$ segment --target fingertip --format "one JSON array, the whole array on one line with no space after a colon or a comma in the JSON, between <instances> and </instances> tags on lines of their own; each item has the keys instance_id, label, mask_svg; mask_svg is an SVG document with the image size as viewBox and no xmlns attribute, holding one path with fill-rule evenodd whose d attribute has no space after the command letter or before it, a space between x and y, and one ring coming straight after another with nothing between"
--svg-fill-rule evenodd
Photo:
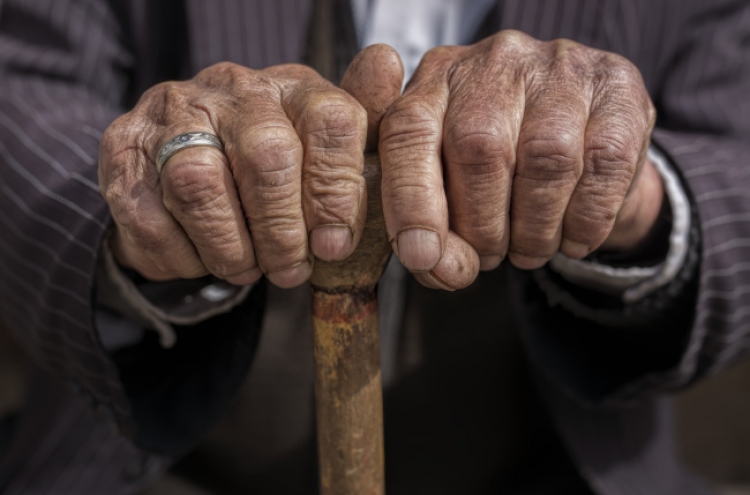
<instances>
[{"instance_id":1,"label":"fingertip","mask_svg":"<svg viewBox=\"0 0 750 495\"><path fill-rule=\"evenodd\" d=\"M312 263L305 261L291 267L279 270L266 274L266 276L271 283L283 289L289 289L297 287L307 281L312 273Z\"/></svg>"},{"instance_id":2,"label":"fingertip","mask_svg":"<svg viewBox=\"0 0 750 495\"><path fill-rule=\"evenodd\" d=\"M563 239L561 243L560 250L563 254L571 258L576 259L582 259L586 257L591 251L588 245L567 239Z\"/></svg>"},{"instance_id":3,"label":"fingertip","mask_svg":"<svg viewBox=\"0 0 750 495\"><path fill-rule=\"evenodd\" d=\"M547 257L543 257L529 256L513 252L509 252L508 257L509 261L517 268L524 270L532 270L540 268L546 264L550 259Z\"/></svg>"},{"instance_id":4,"label":"fingertip","mask_svg":"<svg viewBox=\"0 0 750 495\"><path fill-rule=\"evenodd\" d=\"M463 239L453 232L449 232L447 237L445 250L439 262L429 273L431 280L442 288L448 290L453 290L462 289L472 284L478 275L480 266L480 260L475 250Z\"/></svg>"},{"instance_id":5,"label":"fingertip","mask_svg":"<svg viewBox=\"0 0 750 495\"><path fill-rule=\"evenodd\" d=\"M482 271L489 271L494 269L498 267L501 263L505 256L499 255L488 255L479 257L479 269Z\"/></svg>"},{"instance_id":6,"label":"fingertip","mask_svg":"<svg viewBox=\"0 0 750 495\"><path fill-rule=\"evenodd\" d=\"M404 76L404 68L401 59L396 50L385 44L375 44L367 47L358 54L349 66L341 82L341 88L348 92L363 106L367 113L367 123L368 127L366 149L373 150L377 148L379 129L380 123L385 113L401 94Z\"/></svg>"},{"instance_id":7,"label":"fingertip","mask_svg":"<svg viewBox=\"0 0 750 495\"><path fill-rule=\"evenodd\" d=\"M224 280L234 285L240 286L251 285L257 282L262 276L262 271L256 267L240 274L228 277Z\"/></svg>"}]
</instances>

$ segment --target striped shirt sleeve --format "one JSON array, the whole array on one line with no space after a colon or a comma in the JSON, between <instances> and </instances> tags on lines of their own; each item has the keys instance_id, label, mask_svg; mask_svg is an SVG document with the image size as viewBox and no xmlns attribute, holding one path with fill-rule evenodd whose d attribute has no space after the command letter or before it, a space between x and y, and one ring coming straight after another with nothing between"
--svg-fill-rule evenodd
<instances>
[{"instance_id":1,"label":"striped shirt sleeve","mask_svg":"<svg viewBox=\"0 0 750 495\"><path fill-rule=\"evenodd\" d=\"M0 17L0 206L0 312L5 326L13 331L34 359L58 377L84 389L96 402L119 418L126 430L131 429L129 409L115 366L101 347L93 328L92 296L98 247L110 221L107 207L98 190L97 165L99 141L104 129L121 112L117 105L128 83L126 71L133 63L132 57L119 41L124 33L105 2L90 0L60 1L44 0L4 0Z\"/></svg>"}]
</instances>

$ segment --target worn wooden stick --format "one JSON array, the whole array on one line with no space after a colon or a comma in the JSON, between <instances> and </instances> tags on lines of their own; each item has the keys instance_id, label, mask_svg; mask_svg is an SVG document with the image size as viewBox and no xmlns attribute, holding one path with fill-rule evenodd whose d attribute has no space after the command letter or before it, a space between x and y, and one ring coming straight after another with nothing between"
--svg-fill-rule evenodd
<instances>
[{"instance_id":1,"label":"worn wooden stick","mask_svg":"<svg viewBox=\"0 0 750 495\"><path fill-rule=\"evenodd\" d=\"M384 459L382 394L377 304L375 288L391 253L382 212L380 197L380 168L376 154L366 156L365 172L368 188L368 205L366 226L356 251L343 262L316 262L311 280L312 294L315 372L315 387L321 495L384 495Z\"/></svg>"}]
</instances>

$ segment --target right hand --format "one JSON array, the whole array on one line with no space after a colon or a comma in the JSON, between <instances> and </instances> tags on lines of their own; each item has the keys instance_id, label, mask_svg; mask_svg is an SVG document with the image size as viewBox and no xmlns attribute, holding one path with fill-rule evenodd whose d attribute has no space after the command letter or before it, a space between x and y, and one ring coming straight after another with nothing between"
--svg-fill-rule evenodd
<instances>
[{"instance_id":1,"label":"right hand","mask_svg":"<svg viewBox=\"0 0 750 495\"><path fill-rule=\"evenodd\" d=\"M152 280L191 278L211 274L237 285L254 283L264 273L273 284L285 288L299 285L310 277L314 257L333 261L345 258L355 249L361 235L366 211L365 183L362 174L369 121L377 121L400 92L401 78L385 77L386 90L369 113L349 93L332 85L311 69L300 65L281 65L258 71L226 62L205 69L190 81L161 83L145 93L134 109L111 124L102 138L99 166L99 184L115 222L112 250L118 262ZM162 145L181 133L201 131L216 135L224 145L224 153L210 147L194 147L177 152L165 164L159 176L154 160ZM375 49L372 67L381 66L383 53ZM369 78L378 71L363 70Z\"/></svg>"}]
</instances>

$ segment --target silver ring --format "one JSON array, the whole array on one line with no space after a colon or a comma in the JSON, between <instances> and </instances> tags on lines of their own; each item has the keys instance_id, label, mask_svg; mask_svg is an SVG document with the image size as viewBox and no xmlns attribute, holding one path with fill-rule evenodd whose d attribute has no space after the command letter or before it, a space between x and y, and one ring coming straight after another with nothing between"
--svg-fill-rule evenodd
<instances>
[{"instance_id":1,"label":"silver ring","mask_svg":"<svg viewBox=\"0 0 750 495\"><path fill-rule=\"evenodd\" d=\"M204 132L188 132L176 136L165 143L161 148L157 156L156 163L158 173L160 174L166 161L177 152L187 148L199 146L208 146L213 147L223 152L224 148L218 137L212 134Z\"/></svg>"}]
</instances>

